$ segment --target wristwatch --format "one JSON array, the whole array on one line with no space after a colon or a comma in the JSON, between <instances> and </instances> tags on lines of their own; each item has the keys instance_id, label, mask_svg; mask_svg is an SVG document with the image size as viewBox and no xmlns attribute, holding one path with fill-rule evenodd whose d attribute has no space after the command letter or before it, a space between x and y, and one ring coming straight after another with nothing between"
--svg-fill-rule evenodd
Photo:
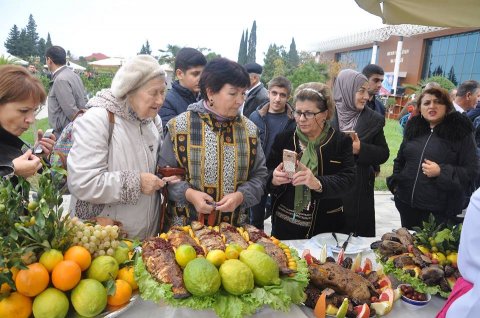
<instances>
[{"instance_id":1,"label":"wristwatch","mask_svg":"<svg viewBox=\"0 0 480 318\"><path fill-rule=\"evenodd\" d=\"M321 192L323 191L323 187L319 179L316 179L316 181L318 184L318 188L316 189L311 189L317 192Z\"/></svg>"}]
</instances>

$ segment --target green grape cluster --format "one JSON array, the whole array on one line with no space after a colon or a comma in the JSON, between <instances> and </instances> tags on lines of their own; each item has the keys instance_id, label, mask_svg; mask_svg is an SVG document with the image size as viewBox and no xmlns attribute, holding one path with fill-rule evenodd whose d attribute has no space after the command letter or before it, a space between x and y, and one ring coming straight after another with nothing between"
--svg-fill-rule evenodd
<instances>
[{"instance_id":1,"label":"green grape cluster","mask_svg":"<svg viewBox=\"0 0 480 318\"><path fill-rule=\"evenodd\" d=\"M88 250L95 257L105 255L113 256L116 248L120 245L119 236L119 227L115 225L108 225L106 226L89 224L83 222L76 217L72 219L74 226L74 233L73 244L76 245L82 246Z\"/></svg>"}]
</instances>

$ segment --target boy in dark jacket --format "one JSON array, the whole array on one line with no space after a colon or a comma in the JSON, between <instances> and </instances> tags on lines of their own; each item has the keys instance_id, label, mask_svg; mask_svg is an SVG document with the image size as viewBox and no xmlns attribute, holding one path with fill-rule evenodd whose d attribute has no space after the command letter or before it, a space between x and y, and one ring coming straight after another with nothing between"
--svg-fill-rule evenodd
<instances>
[{"instance_id":1,"label":"boy in dark jacket","mask_svg":"<svg viewBox=\"0 0 480 318\"><path fill-rule=\"evenodd\" d=\"M163 127L166 127L167 122L172 118L186 111L188 106L197 101L200 90L199 82L200 76L207 61L203 54L199 51L193 48L185 47L180 50L176 56L175 61L175 73L177 80L172 83L172 87L167 94L163 105L160 109L159 114L162 120Z\"/></svg>"},{"instance_id":2,"label":"boy in dark jacket","mask_svg":"<svg viewBox=\"0 0 480 318\"><path fill-rule=\"evenodd\" d=\"M283 131L292 130L297 126L292 114L293 108L287 102L290 96L292 88L291 82L287 78L282 76L278 76L270 81L268 85L268 93L269 101L260 106L251 114L249 119L256 124L259 130L259 135L264 153L267 160L271 150L276 136ZM250 213L250 223L258 228L263 229L264 227L265 210L269 194L265 194L262 198L259 204L251 208Z\"/></svg>"}]
</instances>

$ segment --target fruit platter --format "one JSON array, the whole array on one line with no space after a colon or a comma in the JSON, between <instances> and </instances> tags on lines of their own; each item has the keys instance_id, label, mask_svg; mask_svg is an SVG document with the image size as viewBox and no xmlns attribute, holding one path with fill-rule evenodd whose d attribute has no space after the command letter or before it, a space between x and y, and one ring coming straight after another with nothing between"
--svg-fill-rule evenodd
<instances>
[{"instance_id":1,"label":"fruit platter","mask_svg":"<svg viewBox=\"0 0 480 318\"><path fill-rule=\"evenodd\" d=\"M193 309L213 309L217 316L226 318L241 317L253 314L266 305L276 310L289 311L292 304L302 304L305 299L304 290L308 283L308 270L304 259L299 258L297 251L251 225L236 228L226 222L214 227L196 221L188 226L174 226L166 233L146 239L143 243L135 264L135 276L143 299L150 300L158 303L162 302L175 307L187 307Z\"/></svg>"},{"instance_id":2,"label":"fruit platter","mask_svg":"<svg viewBox=\"0 0 480 318\"><path fill-rule=\"evenodd\" d=\"M31 195L31 182L20 177L15 185L6 179L0 179L0 247L2 252L0 256L0 317L28 318L75 317L114 317L128 308L138 297L138 286L134 278L133 257L134 243L121 238L121 231L117 225L100 222L85 222L68 216L61 207L62 195L59 189L65 172L44 166L43 173L37 176L35 194Z\"/></svg>"},{"instance_id":3,"label":"fruit platter","mask_svg":"<svg viewBox=\"0 0 480 318\"><path fill-rule=\"evenodd\" d=\"M338 255L336 260L332 257L327 257L327 246L323 245L318 258L313 257L308 249L303 251L303 258L307 261L310 281L306 290L307 298L305 305L313 309L316 317L331 317L342 318L346 317L367 318L387 315L393 308L394 302L401 297L400 289L393 289L391 281L383 272L382 268L374 269L371 260L367 257L363 262L361 253L357 254L355 258L345 257L342 249Z\"/></svg>"},{"instance_id":4,"label":"fruit platter","mask_svg":"<svg viewBox=\"0 0 480 318\"><path fill-rule=\"evenodd\" d=\"M407 283L413 286L417 292L433 295L437 294L445 298L448 297L456 281L460 276L457 266L457 256L461 229L461 225L452 225L436 224L434 217L431 215L428 221L423 223L423 228L416 228L412 235L407 229L403 228L384 234L380 241L371 244L377 256L377 261L383 265L385 272L392 275L401 282Z\"/></svg>"}]
</instances>

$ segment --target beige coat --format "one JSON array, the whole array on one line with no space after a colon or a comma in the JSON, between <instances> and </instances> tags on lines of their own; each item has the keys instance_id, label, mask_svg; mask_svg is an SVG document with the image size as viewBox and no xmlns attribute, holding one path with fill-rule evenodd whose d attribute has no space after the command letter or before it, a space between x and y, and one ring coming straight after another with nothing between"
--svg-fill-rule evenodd
<instances>
[{"instance_id":1,"label":"beige coat","mask_svg":"<svg viewBox=\"0 0 480 318\"><path fill-rule=\"evenodd\" d=\"M75 121L73 131L73 145L68 156L68 187L72 195L71 212L84 220L94 216L106 216L122 222L125 230L131 238L137 238L141 239L158 233L159 217L158 208L161 194L149 195L142 194L140 190L140 172L146 172L155 173L158 149L162 142L162 125L159 116L153 120L145 120L141 121L130 111L126 110L125 104L113 97L109 90L104 90L91 99L87 106L92 107L80 118ZM109 125L107 109L115 114L115 122L110 144L108 144L109 134Z\"/></svg>"}]
</instances>

